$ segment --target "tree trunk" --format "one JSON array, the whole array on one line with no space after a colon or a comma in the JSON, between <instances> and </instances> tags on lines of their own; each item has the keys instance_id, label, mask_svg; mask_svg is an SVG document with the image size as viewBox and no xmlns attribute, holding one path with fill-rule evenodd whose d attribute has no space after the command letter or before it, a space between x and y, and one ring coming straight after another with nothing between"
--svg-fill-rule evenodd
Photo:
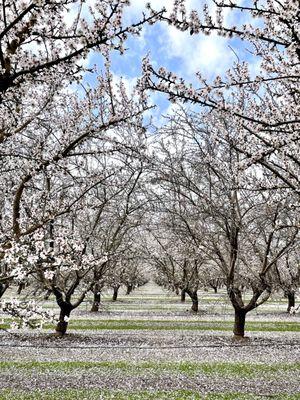
<instances>
[{"instance_id":1,"label":"tree trunk","mask_svg":"<svg viewBox=\"0 0 300 400\"><path fill-rule=\"evenodd\" d=\"M286 298L287 296L288 302L287 312L290 313L292 307L295 307L295 292L293 291L289 291L285 292L285 294Z\"/></svg>"},{"instance_id":2,"label":"tree trunk","mask_svg":"<svg viewBox=\"0 0 300 400\"><path fill-rule=\"evenodd\" d=\"M70 304L66 303L65 304L60 306L61 311L60 312L59 321L57 324L56 328L56 332L58 336L64 336L66 333L68 325L68 321L72 310L72 306Z\"/></svg>"},{"instance_id":3,"label":"tree trunk","mask_svg":"<svg viewBox=\"0 0 300 400\"><path fill-rule=\"evenodd\" d=\"M126 294L127 295L129 295L133 290L133 285L129 284L125 287L127 287Z\"/></svg>"},{"instance_id":4,"label":"tree trunk","mask_svg":"<svg viewBox=\"0 0 300 400\"><path fill-rule=\"evenodd\" d=\"M91 312L98 312L99 310L100 305L101 301L101 293L99 284L95 284L94 287L93 294L94 298L93 299L93 303L91 308Z\"/></svg>"},{"instance_id":5,"label":"tree trunk","mask_svg":"<svg viewBox=\"0 0 300 400\"><path fill-rule=\"evenodd\" d=\"M198 297L196 292L195 294L192 298L192 305L191 310L194 312L198 312L199 308L198 307Z\"/></svg>"},{"instance_id":6,"label":"tree trunk","mask_svg":"<svg viewBox=\"0 0 300 400\"><path fill-rule=\"evenodd\" d=\"M8 287L8 285L1 283L0 284L0 298L1 298L7 289Z\"/></svg>"},{"instance_id":7,"label":"tree trunk","mask_svg":"<svg viewBox=\"0 0 300 400\"><path fill-rule=\"evenodd\" d=\"M25 283L20 283L18 286L17 294L20 295L22 291L25 287Z\"/></svg>"},{"instance_id":8,"label":"tree trunk","mask_svg":"<svg viewBox=\"0 0 300 400\"><path fill-rule=\"evenodd\" d=\"M190 291L186 290L186 292L190 297L192 301L192 305L191 310L194 312L198 312L199 308L198 307L198 298L197 291Z\"/></svg>"},{"instance_id":9,"label":"tree trunk","mask_svg":"<svg viewBox=\"0 0 300 400\"><path fill-rule=\"evenodd\" d=\"M235 316L234 329L233 331L235 336L243 338L245 333L245 324L246 314L245 310L237 308L235 308Z\"/></svg>"},{"instance_id":10,"label":"tree trunk","mask_svg":"<svg viewBox=\"0 0 300 400\"><path fill-rule=\"evenodd\" d=\"M185 302L186 298L186 293L185 289L182 289L181 292L181 302Z\"/></svg>"},{"instance_id":11,"label":"tree trunk","mask_svg":"<svg viewBox=\"0 0 300 400\"><path fill-rule=\"evenodd\" d=\"M217 285L213 283L209 283L209 286L213 289L215 294L216 294L218 290L218 286Z\"/></svg>"},{"instance_id":12,"label":"tree trunk","mask_svg":"<svg viewBox=\"0 0 300 400\"><path fill-rule=\"evenodd\" d=\"M0 283L0 300L1 298L4 294L6 290L8 287L9 286L4 283Z\"/></svg>"},{"instance_id":13,"label":"tree trunk","mask_svg":"<svg viewBox=\"0 0 300 400\"><path fill-rule=\"evenodd\" d=\"M121 286L116 286L118 287L114 287L113 290L113 294L112 301L116 301L118 296L118 291L120 287Z\"/></svg>"}]
</instances>

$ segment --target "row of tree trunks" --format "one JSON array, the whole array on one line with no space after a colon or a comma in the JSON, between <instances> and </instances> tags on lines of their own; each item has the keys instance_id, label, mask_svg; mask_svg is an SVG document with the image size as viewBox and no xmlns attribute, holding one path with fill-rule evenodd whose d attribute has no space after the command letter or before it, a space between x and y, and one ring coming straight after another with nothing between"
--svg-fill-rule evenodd
<instances>
[{"instance_id":1,"label":"row of tree trunks","mask_svg":"<svg viewBox=\"0 0 300 400\"><path fill-rule=\"evenodd\" d=\"M253 309L252 307L246 307L238 306L236 302L232 301L235 312L234 327L233 332L236 338L237 337L243 338L245 335L245 327L246 317L247 313ZM59 321L56 327L56 331L59 336L63 336L67 330L69 317L73 308L72 304L66 301L63 301L59 303L60 311ZM191 309L194 313L199 311L199 303L197 291L182 289L181 292L181 301L184 302L187 294L189 295L192 301L192 305ZM93 312L99 311L100 304L101 300L101 289L99 284L95 284L93 292L94 296L93 302L91 310ZM295 306L295 293L292 291L284 293L288 300L288 311ZM118 293L120 286L113 287L113 296L112 301L117 301ZM4 284L0 284L0 298L7 288Z\"/></svg>"},{"instance_id":2,"label":"row of tree trunks","mask_svg":"<svg viewBox=\"0 0 300 400\"><path fill-rule=\"evenodd\" d=\"M98 286L100 285L95 285L93 292L93 301L91 309L91 312L98 312L101 304L101 289L103 289ZM113 288L113 294L112 301L117 301L118 295L119 290L120 286Z\"/></svg>"}]
</instances>

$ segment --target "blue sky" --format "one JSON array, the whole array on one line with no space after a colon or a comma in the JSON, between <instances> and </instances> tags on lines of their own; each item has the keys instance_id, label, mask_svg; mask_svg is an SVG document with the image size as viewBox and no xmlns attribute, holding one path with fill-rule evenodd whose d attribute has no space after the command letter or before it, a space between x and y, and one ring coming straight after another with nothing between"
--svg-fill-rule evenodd
<instances>
[{"instance_id":1,"label":"blue sky","mask_svg":"<svg viewBox=\"0 0 300 400\"><path fill-rule=\"evenodd\" d=\"M142 58L149 53L152 64L157 68L162 66L197 86L197 81L195 73L199 71L209 79L213 79L216 75L223 75L236 60L235 51L243 59L250 59L249 54L239 40L229 40L214 35L206 36L202 34L192 36L187 32L181 32L175 28L164 23L160 23L150 26L145 26L141 36L129 38L126 44L127 51L121 56L116 53L112 53L112 71L116 78L122 77L129 89L135 82L136 78L141 75ZM138 21L147 0L132 0L131 5L127 10L125 17L125 22ZM161 114L169 112L170 106L165 95L152 94L152 101L157 104L157 108L154 112L154 118L159 121ZM245 21L240 18L246 18L240 14L227 13L224 18L227 25L238 24ZM174 0L152 0L151 4L153 8L158 10L164 5L170 13ZM186 0L187 10L196 9L201 13L203 0ZM92 54L89 58L89 65L96 65L101 69L102 61L100 54ZM94 79L88 75L85 79L92 83ZM258 68L253 61L253 69Z\"/></svg>"}]
</instances>

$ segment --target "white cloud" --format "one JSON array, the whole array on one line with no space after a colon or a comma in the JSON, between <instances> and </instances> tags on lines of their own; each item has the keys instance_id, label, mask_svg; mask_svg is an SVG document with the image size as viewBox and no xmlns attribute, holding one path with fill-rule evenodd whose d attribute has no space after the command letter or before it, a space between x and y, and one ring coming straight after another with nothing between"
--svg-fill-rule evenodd
<instances>
[{"instance_id":1,"label":"white cloud","mask_svg":"<svg viewBox=\"0 0 300 400\"><path fill-rule=\"evenodd\" d=\"M166 24L162 24L163 35L158 40L158 44L163 44L161 50L165 51L170 58L175 57L182 60L181 65L178 65L177 73L181 72L185 75L192 75L199 71L211 77L225 72L232 64L235 58L233 51L229 48L230 40L213 34L206 36L201 33L197 35L190 36L189 32L182 32L174 27ZM187 0L186 3L188 13L193 9L199 10L200 19L202 19L202 8L205 2L204 0ZM236 19L241 17L227 9L223 12L224 24L229 26L238 23ZM173 0L163 2L159 0L152 0L153 8L156 3L159 7L166 4L169 12L172 8ZM215 5L209 1L211 15L214 19L215 13ZM143 3L140 0L139 4Z\"/></svg>"},{"instance_id":2,"label":"white cloud","mask_svg":"<svg viewBox=\"0 0 300 400\"><path fill-rule=\"evenodd\" d=\"M169 57L177 57L182 60L181 71L189 75L194 74L199 71L207 74L219 74L225 71L233 61L233 54L229 48L227 40L215 35L206 36L202 35L190 36L188 32L182 32L173 27L165 27L165 31Z\"/></svg>"}]
</instances>

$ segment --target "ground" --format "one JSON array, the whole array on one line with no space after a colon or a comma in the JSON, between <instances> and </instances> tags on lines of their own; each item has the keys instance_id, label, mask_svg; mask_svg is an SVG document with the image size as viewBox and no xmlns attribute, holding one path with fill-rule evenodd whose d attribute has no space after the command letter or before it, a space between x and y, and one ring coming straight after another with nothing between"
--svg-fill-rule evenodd
<instances>
[{"instance_id":1,"label":"ground","mask_svg":"<svg viewBox=\"0 0 300 400\"><path fill-rule=\"evenodd\" d=\"M53 327L47 325L42 332L28 332L0 330L1 339L0 366L0 399L137 399L254 399L259 398L290 399L300 399L300 332L299 315L291 316L285 313L285 299L275 298L248 317L247 326L248 341L236 342L232 338L233 312L222 291L216 295L211 292L200 292L200 312L196 316L189 311L190 303L181 304L179 297L164 291L151 283L128 296L122 295L117 302L111 302L109 293L105 295L101 311L97 314L89 312L90 303L86 303L71 316L69 334L60 340L52 335ZM50 300L44 306L55 307L54 303ZM10 322L4 319L2 328L6 328Z\"/></svg>"}]
</instances>

